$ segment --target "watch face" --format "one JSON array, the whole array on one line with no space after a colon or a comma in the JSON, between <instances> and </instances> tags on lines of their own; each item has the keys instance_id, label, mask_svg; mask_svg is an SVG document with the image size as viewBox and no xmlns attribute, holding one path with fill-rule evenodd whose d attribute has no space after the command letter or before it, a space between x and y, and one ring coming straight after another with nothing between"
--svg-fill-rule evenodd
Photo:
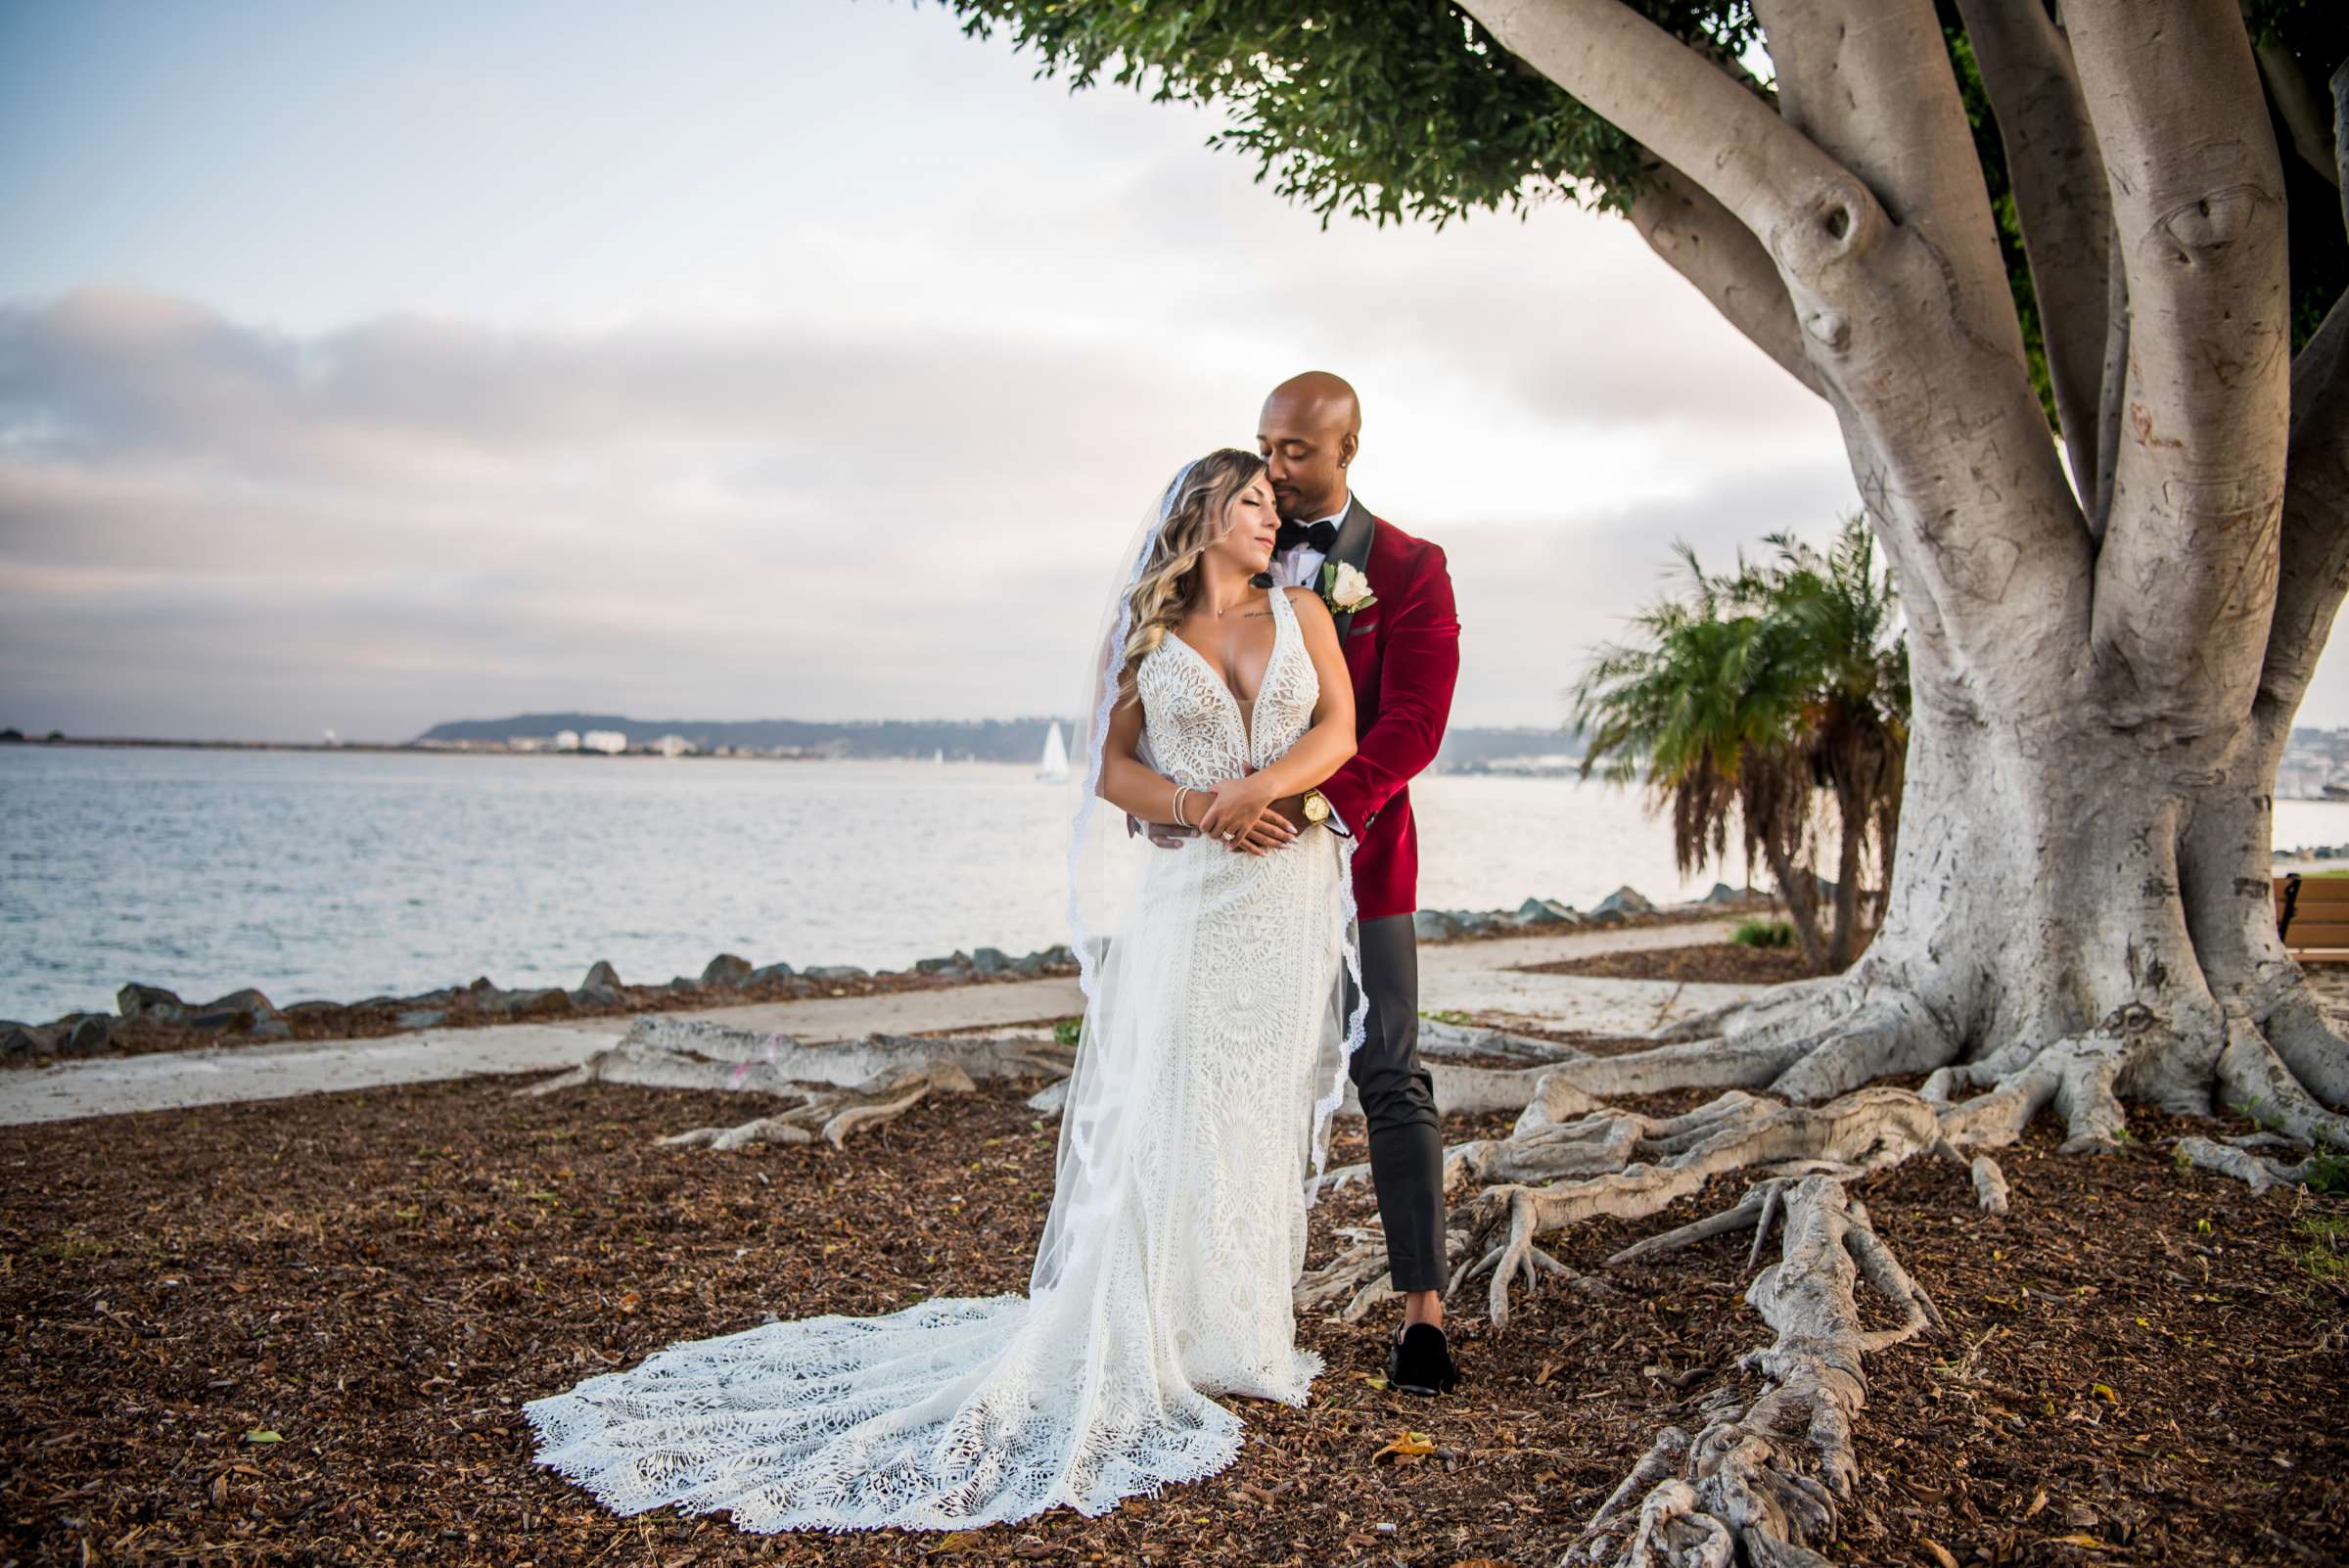
<instances>
[{"instance_id":1,"label":"watch face","mask_svg":"<svg viewBox=\"0 0 2349 1568\"><path fill-rule=\"evenodd\" d=\"M1325 798L1317 793L1310 793L1303 797L1302 806L1304 814L1310 822L1319 822L1327 818L1328 808Z\"/></svg>"}]
</instances>

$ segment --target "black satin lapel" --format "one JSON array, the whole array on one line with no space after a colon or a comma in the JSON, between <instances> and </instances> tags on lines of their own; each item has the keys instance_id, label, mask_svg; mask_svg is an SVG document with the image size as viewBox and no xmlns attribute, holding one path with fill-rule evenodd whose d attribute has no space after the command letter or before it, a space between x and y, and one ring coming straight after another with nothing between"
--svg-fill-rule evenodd
<instances>
[{"instance_id":1,"label":"black satin lapel","mask_svg":"<svg viewBox=\"0 0 2349 1568\"><path fill-rule=\"evenodd\" d=\"M1325 565L1336 564L1350 565L1365 574L1376 522L1357 498L1350 498L1350 504L1330 550L1325 558ZM1333 616L1337 634L1342 643L1348 633L1353 616L1349 613L1338 613Z\"/></svg>"}]
</instances>

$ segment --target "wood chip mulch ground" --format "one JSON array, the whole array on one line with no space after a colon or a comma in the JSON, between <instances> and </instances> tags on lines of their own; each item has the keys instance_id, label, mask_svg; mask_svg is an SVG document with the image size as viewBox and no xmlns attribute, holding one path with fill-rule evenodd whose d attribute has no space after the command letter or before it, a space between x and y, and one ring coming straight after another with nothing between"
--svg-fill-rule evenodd
<instances>
[{"instance_id":1,"label":"wood chip mulch ground","mask_svg":"<svg viewBox=\"0 0 2349 1568\"><path fill-rule=\"evenodd\" d=\"M1768 1333L1746 1306L1742 1236L1613 1272L1619 1295L1537 1294L1497 1337L1470 1289L1451 1320L1469 1382L1454 1398L1426 1403L1375 1387L1390 1312L1357 1327L1310 1318L1301 1331L1332 1363L1306 1409L1247 1403L1251 1440L1230 1471L1089 1520L1065 1511L973 1536L743 1536L718 1517L616 1519L532 1463L519 1404L670 1343L790 1315L889 1311L926 1294L1020 1290L1048 1198L1056 1127L1021 1105L1030 1084L931 1101L843 1151L784 1145L729 1154L653 1147L655 1135L714 1120L709 1096L603 1085L532 1100L481 1081L0 1130L0 1564L652 1564L817 1563L1550 1564L1665 1421L1683 1421ZM2184 1125L2144 1118L2124 1153L2063 1158L2045 1130L2006 1156L2014 1213L1981 1217L1959 1173L1928 1159L1857 1185L1881 1231L1940 1303L1950 1333L1876 1356L1857 1442L1864 1470L1832 1560L1856 1564L2276 1564L2348 1558L2349 1202L2248 1189L2173 1164L2157 1143ZM1577 1268L1699 1211L1688 1204L1637 1225L1602 1223L1547 1243ZM1314 1262L1374 1210L1367 1190L1348 1188L1316 1210ZM1435 1457L1378 1461L1376 1452L1407 1428L1433 1437ZM1451 1125L1449 1139L1505 1128L1502 1117ZM1726 1177L1699 1201L1718 1207L1742 1188ZM1359 1122L1335 1155L1361 1158Z\"/></svg>"}]
</instances>

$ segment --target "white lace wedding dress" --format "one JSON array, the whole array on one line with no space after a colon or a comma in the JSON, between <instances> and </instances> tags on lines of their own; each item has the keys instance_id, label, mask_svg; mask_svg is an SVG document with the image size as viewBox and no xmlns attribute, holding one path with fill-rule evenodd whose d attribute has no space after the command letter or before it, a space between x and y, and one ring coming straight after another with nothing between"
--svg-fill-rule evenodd
<instances>
[{"instance_id":1,"label":"white lace wedding dress","mask_svg":"<svg viewBox=\"0 0 2349 1568\"><path fill-rule=\"evenodd\" d=\"M1096 1515L1127 1497L1221 1471L1237 1455L1242 1421L1212 1396L1243 1394L1302 1406L1323 1360L1296 1343L1291 1292L1304 1265L1310 1176L1318 1174L1319 1135L1343 1089L1345 1048L1329 1022L1350 941L1349 841L1318 828L1263 857L1205 842L1149 853L1131 925L1104 959L1079 1058L1116 1063L1115 1111L1061 1130L1058 1182L1027 1295L933 1299L884 1316L815 1316L668 1347L632 1369L596 1376L524 1407L539 1438L537 1458L624 1514L673 1503L688 1511L725 1510L745 1530L974 1527L1028 1517L1061 1503ZM1151 760L1168 777L1204 788L1279 758L1307 731L1319 690L1288 595L1273 590L1274 647L1251 715L1202 656L1171 634L1137 670ZM1083 1176L1073 1177L1072 1138L1082 1140Z\"/></svg>"}]
</instances>

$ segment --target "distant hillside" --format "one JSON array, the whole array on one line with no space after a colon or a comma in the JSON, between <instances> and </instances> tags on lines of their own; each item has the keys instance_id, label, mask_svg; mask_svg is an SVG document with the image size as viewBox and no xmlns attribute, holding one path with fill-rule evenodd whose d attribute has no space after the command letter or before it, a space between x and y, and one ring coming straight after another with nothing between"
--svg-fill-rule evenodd
<instances>
[{"instance_id":1,"label":"distant hillside","mask_svg":"<svg viewBox=\"0 0 2349 1568\"><path fill-rule=\"evenodd\" d=\"M1031 763L1040 758L1051 719L817 722L783 719L736 720L644 718L576 712L523 715L505 718L444 722L432 727L411 744L501 743L516 737L549 738L561 731L616 730L624 733L633 747L674 733L704 752L725 745L740 750L825 753L854 759L928 759L943 751L949 760Z\"/></svg>"},{"instance_id":2,"label":"distant hillside","mask_svg":"<svg viewBox=\"0 0 2349 1568\"><path fill-rule=\"evenodd\" d=\"M1448 731L1436 764L1439 771L1518 771L1508 764L1534 759L1580 759L1583 749L1581 733L1546 727L1451 727Z\"/></svg>"},{"instance_id":3,"label":"distant hillside","mask_svg":"<svg viewBox=\"0 0 2349 1568\"><path fill-rule=\"evenodd\" d=\"M1051 717L976 720L883 720L829 723L784 719L735 720L637 718L616 715L572 712L523 715L500 718L451 721L437 724L410 743L422 745L501 744L515 738L546 739L562 731L613 730L624 733L633 747L677 734L705 753L721 746L766 753L775 749L862 760L928 759L942 752L950 760L1032 764L1041 756ZM1580 752L1577 739L1552 728L1453 728L1448 733L1439 768L1477 768L1510 759ZM1074 727L1063 719L1064 735Z\"/></svg>"}]
</instances>

